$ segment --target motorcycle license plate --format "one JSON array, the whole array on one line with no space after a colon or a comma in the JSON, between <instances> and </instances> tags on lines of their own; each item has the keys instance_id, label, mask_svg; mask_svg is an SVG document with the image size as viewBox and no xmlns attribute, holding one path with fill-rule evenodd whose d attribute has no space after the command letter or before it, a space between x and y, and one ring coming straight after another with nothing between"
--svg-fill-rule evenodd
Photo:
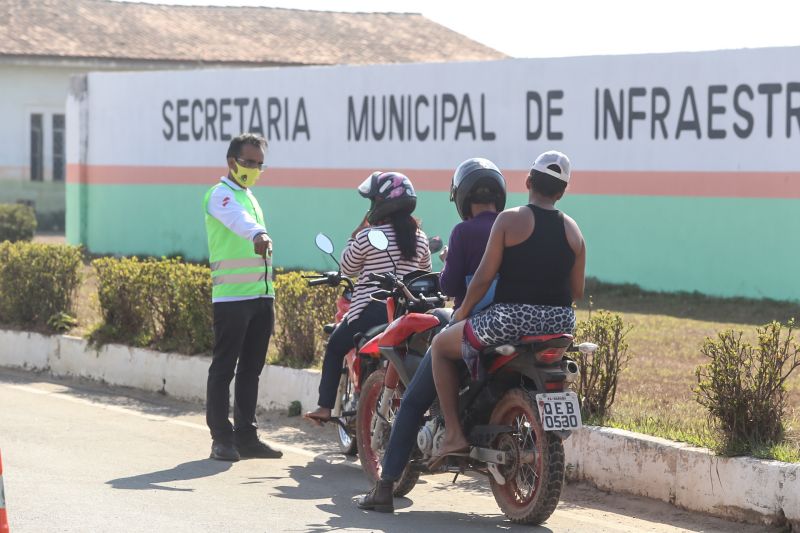
<instances>
[{"instance_id":1,"label":"motorcycle license plate","mask_svg":"<svg viewBox=\"0 0 800 533\"><path fill-rule=\"evenodd\" d=\"M572 430L580 428L582 425L581 415L577 395L573 392L562 392L558 393L547 393L537 394L536 398L543 428L546 431Z\"/></svg>"}]
</instances>

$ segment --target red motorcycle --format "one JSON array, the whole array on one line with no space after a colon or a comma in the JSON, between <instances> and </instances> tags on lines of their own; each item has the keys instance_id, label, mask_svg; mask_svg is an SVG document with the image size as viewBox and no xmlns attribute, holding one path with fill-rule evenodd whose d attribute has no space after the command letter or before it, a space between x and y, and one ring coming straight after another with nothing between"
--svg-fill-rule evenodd
<instances>
[{"instance_id":1,"label":"red motorcycle","mask_svg":"<svg viewBox=\"0 0 800 533\"><path fill-rule=\"evenodd\" d=\"M341 452L347 455L356 455L357 449L355 420L359 397L363 384L369 374L378 368L378 361L371 358L360 357L356 349L352 349L345 356L335 404L331 412L331 419L338 424L338 444ZM323 330L328 336L332 333L349 309L354 287L352 280L338 271L307 276L309 286L317 286L344 287L336 303L337 310L334 322L323 326ZM320 233L315 240L317 247L332 257L338 266L340 265L333 254L334 249L332 241L326 236ZM356 347L362 345L386 328L385 324L371 329L357 338Z\"/></svg>"},{"instance_id":2,"label":"red motorcycle","mask_svg":"<svg viewBox=\"0 0 800 533\"><path fill-rule=\"evenodd\" d=\"M417 445L403 474L395 484L394 494L401 497L411 491L422 473L451 472L458 474L468 470L487 475L495 499L502 511L515 523L541 524L553 513L559 500L565 473L563 440L582 425L577 395L566 388L578 378L578 365L565 355L570 351L592 352L598 347L588 342L574 347L572 334L562 334L524 337L516 343L489 347L483 351L484 368L479 379L474 381L463 365L459 398L459 418L472 447L464 457L451 457L435 472L429 471L427 464L432 457L437 456L444 433L444 425L437 400L430 409L417 436ZM379 352L386 362L385 367L374 372L363 384L357 419L357 435L361 465L373 483L380 477L381 462L403 391L410 382L433 336L449 322L442 310L419 312L413 310L433 303L432 298L418 297L401 281L389 274L374 277L384 290L388 308L395 308L395 317L387 329L362 347L362 353ZM373 246L381 248L383 240L376 236Z\"/></svg>"}]
</instances>

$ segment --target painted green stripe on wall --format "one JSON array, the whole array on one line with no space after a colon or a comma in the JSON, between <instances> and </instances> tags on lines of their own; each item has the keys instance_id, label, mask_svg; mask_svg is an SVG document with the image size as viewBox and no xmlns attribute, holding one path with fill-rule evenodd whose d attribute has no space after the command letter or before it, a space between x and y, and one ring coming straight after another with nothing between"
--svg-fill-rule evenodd
<instances>
[{"instance_id":1,"label":"painted green stripe on wall","mask_svg":"<svg viewBox=\"0 0 800 533\"><path fill-rule=\"evenodd\" d=\"M683 290L723 296L742 296L800 300L800 281L797 272L800 261L800 200L579 195L568 196L558 205L579 222L588 244L587 273L604 281L635 283L649 289L670 291ZM166 255L179 254L192 259L207 257L202 208L205 186L171 185L67 185L67 237L70 243L79 243L81 220L72 206L79 204L81 186L88 205L84 244L94 253ZM320 231L330 235L337 247L337 254L369 205L352 190L256 187L255 192L264 210L268 228L275 243L275 266L330 269L336 266L314 247L314 236ZM451 229L459 220L446 192L421 192L416 213L429 236L439 235L446 239ZM524 194L512 194L507 205L520 205L528 200ZM434 268L442 265L435 259Z\"/></svg>"}]
</instances>

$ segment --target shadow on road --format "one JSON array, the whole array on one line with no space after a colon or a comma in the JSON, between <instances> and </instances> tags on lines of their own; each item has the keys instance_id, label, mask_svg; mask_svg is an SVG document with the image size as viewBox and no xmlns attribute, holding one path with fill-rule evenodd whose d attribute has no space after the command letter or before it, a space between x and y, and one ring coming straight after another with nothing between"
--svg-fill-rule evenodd
<instances>
[{"instance_id":1,"label":"shadow on road","mask_svg":"<svg viewBox=\"0 0 800 533\"><path fill-rule=\"evenodd\" d=\"M332 503L318 503L317 508L331 516L323 523L307 524L307 532L318 533L337 530L357 529L416 532L429 530L437 525L460 530L474 530L523 531L535 533L552 533L551 529L544 527L517 526L502 515L498 509L498 514L484 514L471 512L467 504L462 512L425 510L421 511L410 510L414 502L411 498L395 498L395 515L358 510L351 498L369 491L369 486L362 473L354 469L329 464L323 461L313 461L304 466L293 465L288 468L289 477L296 482L297 486L277 486L274 496L296 500L328 500ZM424 498L424 494L420 492L420 498Z\"/></svg>"},{"instance_id":2,"label":"shadow on road","mask_svg":"<svg viewBox=\"0 0 800 533\"><path fill-rule=\"evenodd\" d=\"M194 488L183 488L164 486L159 484L180 481L184 481L209 477L226 471L231 468L232 463L225 461L220 461L209 459L203 459L183 463L169 469L128 477L120 478L109 481L105 483L115 489L138 490L158 490L188 492L194 491Z\"/></svg>"}]
</instances>

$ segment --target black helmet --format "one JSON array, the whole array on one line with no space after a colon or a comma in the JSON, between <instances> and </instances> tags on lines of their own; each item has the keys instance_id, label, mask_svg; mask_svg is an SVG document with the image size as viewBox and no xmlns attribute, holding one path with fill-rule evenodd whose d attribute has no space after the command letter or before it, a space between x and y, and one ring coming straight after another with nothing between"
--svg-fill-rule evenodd
<instances>
[{"instance_id":1,"label":"black helmet","mask_svg":"<svg viewBox=\"0 0 800 533\"><path fill-rule=\"evenodd\" d=\"M480 200L476 203L485 203L494 202L498 211L503 211L506 201L506 185L504 177L496 165L488 159L482 158L472 158L464 161L457 168L452 178L450 200L456 203L457 211L463 221L471 217L470 203L476 201L476 196Z\"/></svg>"},{"instance_id":2,"label":"black helmet","mask_svg":"<svg viewBox=\"0 0 800 533\"><path fill-rule=\"evenodd\" d=\"M416 204L416 195L412 184L408 177L398 172L382 172L378 171L371 174L358 188L359 193L373 202L367 217L369 223L374 225L395 213L410 214L414 211Z\"/></svg>"}]
</instances>

